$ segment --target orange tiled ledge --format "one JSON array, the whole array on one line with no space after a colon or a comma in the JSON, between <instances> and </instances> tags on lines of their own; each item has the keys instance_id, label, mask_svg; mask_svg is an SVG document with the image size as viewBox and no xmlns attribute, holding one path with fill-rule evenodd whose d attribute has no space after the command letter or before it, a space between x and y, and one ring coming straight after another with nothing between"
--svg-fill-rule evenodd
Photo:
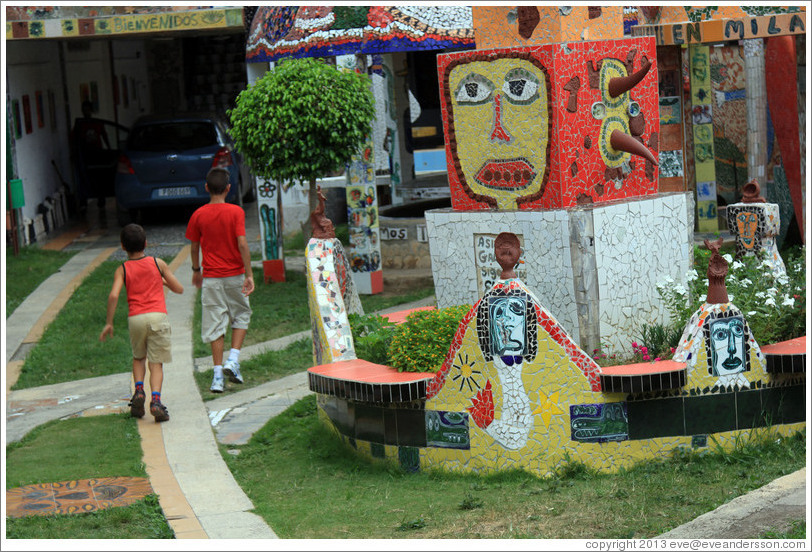
<instances>
[{"instance_id":1,"label":"orange tiled ledge","mask_svg":"<svg viewBox=\"0 0 812 552\"><path fill-rule=\"evenodd\" d=\"M426 385L436 374L428 372L399 372L394 368L369 362L361 359L353 359L315 366L308 370L309 387L314 392L341 398L378 403L405 402L426 398Z\"/></svg>"},{"instance_id":2,"label":"orange tiled ledge","mask_svg":"<svg viewBox=\"0 0 812 552\"><path fill-rule=\"evenodd\" d=\"M768 345L761 348L766 360L766 369L768 373L804 373L806 361L806 336Z\"/></svg>"},{"instance_id":3,"label":"orange tiled ledge","mask_svg":"<svg viewBox=\"0 0 812 552\"><path fill-rule=\"evenodd\" d=\"M600 376L602 391L608 393L635 393L680 388L685 385L687 372L686 363L678 362L671 360L661 361L602 367Z\"/></svg>"}]
</instances>

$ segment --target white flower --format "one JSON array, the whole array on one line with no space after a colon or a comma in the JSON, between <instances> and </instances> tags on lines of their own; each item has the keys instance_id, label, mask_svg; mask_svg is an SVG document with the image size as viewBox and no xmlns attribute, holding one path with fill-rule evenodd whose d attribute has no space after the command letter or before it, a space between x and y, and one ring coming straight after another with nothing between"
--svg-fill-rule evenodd
<instances>
[{"instance_id":1,"label":"white flower","mask_svg":"<svg viewBox=\"0 0 812 552\"><path fill-rule=\"evenodd\" d=\"M782 302L782 305L793 307L794 307L794 304L795 300L793 297L785 296Z\"/></svg>"},{"instance_id":2,"label":"white flower","mask_svg":"<svg viewBox=\"0 0 812 552\"><path fill-rule=\"evenodd\" d=\"M776 306L775 299L771 296L766 299L765 304L767 306Z\"/></svg>"},{"instance_id":3,"label":"white flower","mask_svg":"<svg viewBox=\"0 0 812 552\"><path fill-rule=\"evenodd\" d=\"M727 261L728 265L729 264L733 263L733 257L728 253L725 254L721 256Z\"/></svg>"},{"instance_id":4,"label":"white flower","mask_svg":"<svg viewBox=\"0 0 812 552\"><path fill-rule=\"evenodd\" d=\"M690 269L686 274L686 282L691 282L697 279L698 278L698 274L696 270L694 269Z\"/></svg>"},{"instance_id":5,"label":"white flower","mask_svg":"<svg viewBox=\"0 0 812 552\"><path fill-rule=\"evenodd\" d=\"M742 263L738 261L734 261L732 264L732 268L733 270L737 270L743 268L745 265Z\"/></svg>"}]
</instances>

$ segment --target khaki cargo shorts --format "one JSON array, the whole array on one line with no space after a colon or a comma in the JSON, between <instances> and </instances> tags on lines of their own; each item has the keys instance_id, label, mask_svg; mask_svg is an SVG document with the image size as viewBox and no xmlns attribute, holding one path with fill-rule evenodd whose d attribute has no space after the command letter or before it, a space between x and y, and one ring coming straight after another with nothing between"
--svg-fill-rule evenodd
<instances>
[{"instance_id":1,"label":"khaki cargo shorts","mask_svg":"<svg viewBox=\"0 0 812 552\"><path fill-rule=\"evenodd\" d=\"M201 293L202 312L201 329L201 338L204 343L209 343L224 335L230 322L232 329L248 329L252 312L248 297L242 293L242 288L245 278L243 274L224 278L203 278Z\"/></svg>"},{"instance_id":2,"label":"khaki cargo shorts","mask_svg":"<svg viewBox=\"0 0 812 552\"><path fill-rule=\"evenodd\" d=\"M149 363L168 363L172 361L171 348L171 327L166 313L145 313L128 317L128 325L133 357L140 360L146 357Z\"/></svg>"}]
</instances>

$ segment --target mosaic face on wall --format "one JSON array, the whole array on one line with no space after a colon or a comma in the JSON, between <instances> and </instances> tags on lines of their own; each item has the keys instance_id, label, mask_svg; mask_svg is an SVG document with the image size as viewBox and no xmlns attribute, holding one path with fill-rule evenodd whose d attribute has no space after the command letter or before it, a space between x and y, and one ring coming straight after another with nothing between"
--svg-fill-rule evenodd
<instances>
[{"instance_id":1,"label":"mosaic face on wall","mask_svg":"<svg viewBox=\"0 0 812 552\"><path fill-rule=\"evenodd\" d=\"M456 148L451 149L455 167L459 166L463 178L462 185L470 197L501 209L515 208L517 204L535 201L543 194L549 171L549 151L552 120L550 113L550 83L546 68L528 53L507 52L495 55L486 61L462 59L449 65L446 97L452 107Z\"/></svg>"},{"instance_id":2,"label":"mosaic face on wall","mask_svg":"<svg viewBox=\"0 0 812 552\"><path fill-rule=\"evenodd\" d=\"M449 179L453 208L460 210L491 209L549 209L649 194L657 192L657 159L659 116L654 40L649 36L632 39L505 49L468 51L437 56L444 119Z\"/></svg>"},{"instance_id":3,"label":"mosaic face on wall","mask_svg":"<svg viewBox=\"0 0 812 552\"><path fill-rule=\"evenodd\" d=\"M786 268L777 246L776 239L780 230L780 209L778 204L763 202L765 203L736 203L728 206L726 210L728 228L735 237L736 241L736 259L740 259L745 256L754 255L761 251L766 252L766 261L771 264L773 271L776 275L786 273Z\"/></svg>"}]
</instances>

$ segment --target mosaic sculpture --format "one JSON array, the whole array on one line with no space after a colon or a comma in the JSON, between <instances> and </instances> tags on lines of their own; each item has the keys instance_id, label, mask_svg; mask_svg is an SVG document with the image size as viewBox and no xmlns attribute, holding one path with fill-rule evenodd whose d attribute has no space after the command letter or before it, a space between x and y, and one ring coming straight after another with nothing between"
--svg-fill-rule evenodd
<instances>
[{"instance_id":1,"label":"mosaic sculpture","mask_svg":"<svg viewBox=\"0 0 812 552\"><path fill-rule=\"evenodd\" d=\"M548 209L652 194L657 191L657 161L650 148L656 151L659 125L656 70L651 67L656 54L652 37L506 49L478 50L438 55L439 74L452 204L455 209Z\"/></svg>"},{"instance_id":2,"label":"mosaic sculpture","mask_svg":"<svg viewBox=\"0 0 812 552\"><path fill-rule=\"evenodd\" d=\"M313 237L309 241L306 248L306 273L313 345L313 355L315 364L351 358L355 358L354 345L348 319L348 313L363 314L363 309L350 274L349 264L340 241L335 236L333 224L325 215L325 196L317 186L318 205L310 217Z\"/></svg>"},{"instance_id":3,"label":"mosaic sculpture","mask_svg":"<svg viewBox=\"0 0 812 552\"><path fill-rule=\"evenodd\" d=\"M728 300L724 285L727 264L718 253L719 241L708 246L716 250L709 271L709 301L718 301L700 311L686 329L681 361L662 361L600 368L574 341L514 272L523 253L517 236L507 231L496 236L493 253L501 268L500 277L462 319L441 369L434 375L400 373L393 368L346 360L309 369L310 387L316 393L321 416L343 441L364 455L393 461L409 471L430 468L452 471L486 472L519 468L541 476L551 475L563 464L574 461L608 473L644 460L662 458L681 448L704 448L711 439L728 450L752 431L768 426L784 436L805 427L805 375L797 371L794 357L786 370L765 371L763 357L741 314Z\"/></svg>"},{"instance_id":4,"label":"mosaic sculpture","mask_svg":"<svg viewBox=\"0 0 812 552\"><path fill-rule=\"evenodd\" d=\"M742 189L742 202L728 205L726 210L727 224L730 231L736 238L736 253L735 258L738 260L747 255L754 255L763 251L767 262L775 275L786 274L786 268L778 250L776 238L780 230L780 221L779 204L769 203L760 195L760 186L755 179L747 183Z\"/></svg>"},{"instance_id":5,"label":"mosaic sculpture","mask_svg":"<svg viewBox=\"0 0 812 552\"><path fill-rule=\"evenodd\" d=\"M750 331L742 312L729 300L724 280L728 271L728 263L718 252L724 240L720 238L713 242L703 241L712 252L707 273L709 283L706 301L691 317L685 329L674 355L674 360L687 363L689 370L698 370L698 376L713 387L723 388L737 386L744 388L750 387L752 378L747 378L745 373L750 372L757 377L763 376L765 369L764 362L760 348Z\"/></svg>"}]
</instances>

